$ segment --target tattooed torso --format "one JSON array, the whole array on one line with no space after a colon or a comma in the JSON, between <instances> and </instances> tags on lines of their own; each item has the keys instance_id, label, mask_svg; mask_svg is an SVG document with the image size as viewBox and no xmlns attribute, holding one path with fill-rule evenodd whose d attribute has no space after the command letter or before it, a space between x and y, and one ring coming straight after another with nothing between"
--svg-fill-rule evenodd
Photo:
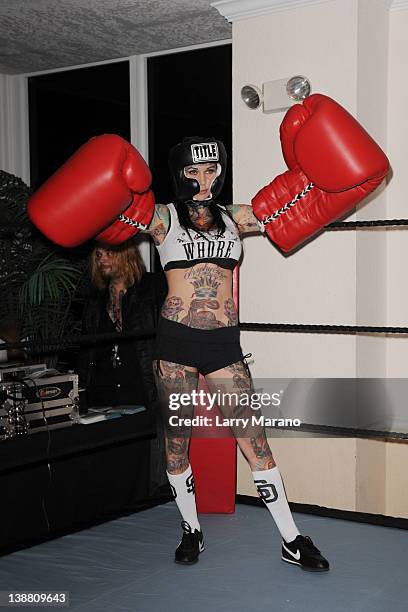
<instances>
[{"instance_id":1,"label":"tattooed torso","mask_svg":"<svg viewBox=\"0 0 408 612\"><path fill-rule=\"evenodd\" d=\"M238 316L232 296L232 271L224 269L212 263L202 263L187 269L174 269L166 272L168 284L168 296L162 308L162 316L191 327L203 329L212 329L229 326L234 326L238 324Z\"/></svg>"},{"instance_id":2,"label":"tattooed torso","mask_svg":"<svg viewBox=\"0 0 408 612\"><path fill-rule=\"evenodd\" d=\"M165 272L168 284L168 295L161 312L162 316L169 319L191 327L202 329L212 329L221 327L236 326L238 322L238 317L232 294L232 271L209 262L194 265L190 268L172 269ZM156 245L161 244L167 233L169 226L169 213L167 207L162 205L157 205L154 219L148 231L153 238ZM191 219L199 231L205 232L211 230L213 221L209 215L207 206L191 207L190 212ZM237 218L239 232L243 234L252 229L248 224L253 221L252 210L250 206L236 206L231 211L232 216ZM241 220L246 214L245 223L241 224Z\"/></svg>"}]
</instances>

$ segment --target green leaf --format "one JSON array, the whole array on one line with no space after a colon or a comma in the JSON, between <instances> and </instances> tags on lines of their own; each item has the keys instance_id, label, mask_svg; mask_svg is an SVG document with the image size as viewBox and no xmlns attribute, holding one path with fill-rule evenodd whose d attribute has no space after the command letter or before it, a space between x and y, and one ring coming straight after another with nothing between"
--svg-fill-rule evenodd
<instances>
[{"instance_id":1,"label":"green leaf","mask_svg":"<svg viewBox=\"0 0 408 612\"><path fill-rule=\"evenodd\" d=\"M81 274L79 267L61 258L55 257L54 253L48 253L39 263L37 267L31 275L23 285L20 294L22 302L27 306L40 305L48 300L55 301L72 295L77 288Z\"/></svg>"}]
</instances>

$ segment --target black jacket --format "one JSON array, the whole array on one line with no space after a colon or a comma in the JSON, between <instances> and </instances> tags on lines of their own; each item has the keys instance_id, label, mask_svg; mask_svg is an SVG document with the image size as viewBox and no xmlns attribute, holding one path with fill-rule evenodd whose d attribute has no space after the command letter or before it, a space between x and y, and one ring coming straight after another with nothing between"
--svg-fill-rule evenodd
<instances>
[{"instance_id":1,"label":"black jacket","mask_svg":"<svg viewBox=\"0 0 408 612\"><path fill-rule=\"evenodd\" d=\"M126 364L114 370L110 358L114 343L95 343L85 348L81 353L79 367L80 384L87 388L89 405L93 404L92 398L96 389L104 385L107 391L107 397L111 396L108 387L119 375L129 377L134 373L139 372L143 381L146 403L155 409L157 395L155 387L152 364L154 353L155 337L145 339L129 340L118 343L119 349L119 354L125 355ZM129 288L123 298L122 305L122 324L123 332L142 331L155 328L162 304L165 298L167 290L166 280L163 273L145 273L140 283ZM83 334L95 334L113 331L113 325L109 330L109 322L106 310L108 299L108 290L93 291L86 302L83 314ZM117 399L116 404L131 402L122 400L120 392L111 391Z\"/></svg>"}]
</instances>

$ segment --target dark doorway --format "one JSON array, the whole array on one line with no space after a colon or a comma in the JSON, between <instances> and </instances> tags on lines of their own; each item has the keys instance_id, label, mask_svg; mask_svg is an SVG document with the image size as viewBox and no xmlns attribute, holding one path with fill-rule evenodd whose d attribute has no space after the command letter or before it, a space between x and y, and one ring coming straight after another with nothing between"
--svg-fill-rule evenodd
<instances>
[{"instance_id":1,"label":"dark doorway","mask_svg":"<svg viewBox=\"0 0 408 612\"><path fill-rule=\"evenodd\" d=\"M31 186L36 189L85 142L93 136L105 133L115 133L130 141L130 112L129 61L102 65L32 77L28 79L29 98L30 148Z\"/></svg>"},{"instance_id":2,"label":"dark doorway","mask_svg":"<svg viewBox=\"0 0 408 612\"><path fill-rule=\"evenodd\" d=\"M130 104L129 61L120 62L30 77L28 82L29 98L31 186L36 189L58 169L77 149L94 136L106 133L115 133L130 141ZM37 232L34 237L36 241L46 244L49 249L64 258L82 263L85 270L85 263L88 252L94 246L91 241L74 249L63 249L51 244ZM84 276L83 286L73 300L70 309L73 321L71 328L80 329L84 297L90 286L88 278ZM77 369L77 348L59 352L59 367Z\"/></svg>"}]
</instances>

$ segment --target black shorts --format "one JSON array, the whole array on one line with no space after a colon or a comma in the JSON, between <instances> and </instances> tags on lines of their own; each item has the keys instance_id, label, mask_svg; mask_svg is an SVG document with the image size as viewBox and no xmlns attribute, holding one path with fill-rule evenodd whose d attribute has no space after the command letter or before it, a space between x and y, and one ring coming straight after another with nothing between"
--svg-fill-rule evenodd
<instances>
[{"instance_id":1,"label":"black shorts","mask_svg":"<svg viewBox=\"0 0 408 612\"><path fill-rule=\"evenodd\" d=\"M211 373L232 364L243 360L243 355L240 343L240 331L238 326L228 327L221 327L216 329L206 330L192 328L183 324L161 317L158 323L155 355L156 359L167 361L196 368L203 375Z\"/></svg>"}]
</instances>

